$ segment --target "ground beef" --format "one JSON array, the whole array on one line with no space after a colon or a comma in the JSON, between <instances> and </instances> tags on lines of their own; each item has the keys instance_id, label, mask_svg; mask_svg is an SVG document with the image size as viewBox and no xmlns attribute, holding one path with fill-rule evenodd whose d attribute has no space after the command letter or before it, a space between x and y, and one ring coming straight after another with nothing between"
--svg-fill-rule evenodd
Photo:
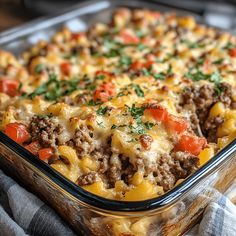
<instances>
[{"instance_id":1,"label":"ground beef","mask_svg":"<svg viewBox=\"0 0 236 236\"><path fill-rule=\"evenodd\" d=\"M218 127L224 122L224 119L222 117L218 116L217 116L215 117L214 117L207 119L205 123L204 124L204 133L206 133L207 138L208 142L216 142L217 140L216 132Z\"/></svg>"},{"instance_id":2,"label":"ground beef","mask_svg":"<svg viewBox=\"0 0 236 236\"><path fill-rule=\"evenodd\" d=\"M177 180L175 176L171 171L171 169L174 164L172 160L170 155L166 154L165 154L161 156L157 163L156 168L153 172L153 176L155 177L157 184L158 185L162 186L164 191L167 191L172 188Z\"/></svg>"},{"instance_id":3,"label":"ground beef","mask_svg":"<svg viewBox=\"0 0 236 236\"><path fill-rule=\"evenodd\" d=\"M59 139L59 135L63 132L64 129L60 124L56 123L54 118L53 117L43 116L33 116L31 120L29 126L29 132L31 133L32 141L39 141L40 145L43 147L49 147L56 148L57 145L61 145L64 143L60 143Z\"/></svg>"},{"instance_id":4,"label":"ground beef","mask_svg":"<svg viewBox=\"0 0 236 236\"><path fill-rule=\"evenodd\" d=\"M230 107L233 102L232 93L232 86L229 84L225 83L221 83L218 87L220 91L222 91L218 96L220 101L226 105L228 107Z\"/></svg>"},{"instance_id":5,"label":"ground beef","mask_svg":"<svg viewBox=\"0 0 236 236\"><path fill-rule=\"evenodd\" d=\"M222 92L218 93L214 86L208 85L203 85L199 87L194 85L191 87L184 90L181 97L181 101L179 105L185 110L189 111L191 115L190 114L191 127L195 133L201 136L202 132L206 138L211 141L214 140L213 137L215 134L217 128L222 122L217 117L215 121L211 120L207 121L210 109L215 103L220 101L225 104L226 107L234 107L235 103L232 96L232 86L226 83L222 83L218 86L218 90Z\"/></svg>"},{"instance_id":6,"label":"ground beef","mask_svg":"<svg viewBox=\"0 0 236 236\"><path fill-rule=\"evenodd\" d=\"M77 181L77 182L79 186L90 185L98 181L99 180L99 176L97 172L92 171L88 173L80 176Z\"/></svg>"},{"instance_id":7,"label":"ground beef","mask_svg":"<svg viewBox=\"0 0 236 236\"><path fill-rule=\"evenodd\" d=\"M199 123L203 124L206 119L208 115L209 109L215 102L216 101L215 96L215 92L213 87L208 85L204 85L200 87L194 87L194 86L188 89L185 89L182 95L182 99L181 104L184 108L187 104L187 108L194 112L198 115Z\"/></svg>"},{"instance_id":8,"label":"ground beef","mask_svg":"<svg viewBox=\"0 0 236 236\"><path fill-rule=\"evenodd\" d=\"M85 125L81 125L75 132L75 133L72 139L68 143L68 145L72 146L76 151L79 157L86 156L84 155L89 155L91 152L95 150L95 147L93 137L93 132Z\"/></svg>"},{"instance_id":9,"label":"ground beef","mask_svg":"<svg viewBox=\"0 0 236 236\"><path fill-rule=\"evenodd\" d=\"M109 180L109 183L114 186L115 182L121 179L122 173L122 164L121 160L118 155L112 155L109 160L109 167L107 171L107 176Z\"/></svg>"},{"instance_id":10,"label":"ground beef","mask_svg":"<svg viewBox=\"0 0 236 236\"><path fill-rule=\"evenodd\" d=\"M177 151L179 152L172 152L171 156L173 160L173 164L171 167L171 171L175 176L176 179L180 179L185 178L189 175L196 171L199 165L199 158L196 156L192 155L188 153Z\"/></svg>"},{"instance_id":11,"label":"ground beef","mask_svg":"<svg viewBox=\"0 0 236 236\"><path fill-rule=\"evenodd\" d=\"M129 162L129 158L123 155L118 155L120 156L121 164L121 170L120 175L121 173L121 177L120 179L124 181L127 184L129 184L131 179L136 171L137 171L137 167L133 165L133 164Z\"/></svg>"},{"instance_id":12,"label":"ground beef","mask_svg":"<svg viewBox=\"0 0 236 236\"><path fill-rule=\"evenodd\" d=\"M139 170L144 170L144 176L154 175L153 176L157 184L163 187L164 191L167 191L174 187L176 181L180 179L185 178L189 175L196 170L199 164L199 158L196 156L183 152L172 152L171 155L167 154L160 155L156 163L151 164L145 161L147 159L139 158L137 160L137 165Z\"/></svg>"}]
</instances>

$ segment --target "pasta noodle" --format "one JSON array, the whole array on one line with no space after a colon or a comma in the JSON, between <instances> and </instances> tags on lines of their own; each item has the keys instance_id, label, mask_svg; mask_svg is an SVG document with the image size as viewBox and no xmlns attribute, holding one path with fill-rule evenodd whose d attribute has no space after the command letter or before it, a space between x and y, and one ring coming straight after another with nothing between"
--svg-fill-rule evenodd
<instances>
[{"instance_id":1,"label":"pasta noodle","mask_svg":"<svg viewBox=\"0 0 236 236\"><path fill-rule=\"evenodd\" d=\"M220 150L236 138L236 82L235 78L236 54L236 38L229 34L200 25L191 16L178 16L168 13L163 14L149 10L138 10L118 9L113 15L110 24L97 23L86 32L73 32L65 28L55 34L49 42L41 41L27 50L18 58L8 52L0 51L0 125L3 132L67 178L91 193L107 198L124 201L139 201L160 196L174 187L207 162ZM149 219L135 222L119 220L112 225L116 232L127 233L133 232L137 235L142 235L153 219Z\"/></svg>"}]
</instances>

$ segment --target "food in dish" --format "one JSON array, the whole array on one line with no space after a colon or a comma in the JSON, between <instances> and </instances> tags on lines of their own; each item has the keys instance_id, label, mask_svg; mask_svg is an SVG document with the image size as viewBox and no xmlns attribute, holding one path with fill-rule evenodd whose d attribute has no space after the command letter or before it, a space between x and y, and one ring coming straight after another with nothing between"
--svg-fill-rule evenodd
<instances>
[{"instance_id":1,"label":"food in dish","mask_svg":"<svg viewBox=\"0 0 236 236\"><path fill-rule=\"evenodd\" d=\"M235 37L198 24L189 16L179 17L171 13L161 13L148 10L137 10L119 9L113 14L111 24L98 23L86 32L75 33L65 28L55 34L50 42L41 41L16 59L10 52L0 51L0 90L1 130L36 156L66 177L88 191L106 198L127 201L138 201L156 197L171 189L209 160L216 153L236 137L236 94L235 90L236 42Z\"/></svg>"}]
</instances>

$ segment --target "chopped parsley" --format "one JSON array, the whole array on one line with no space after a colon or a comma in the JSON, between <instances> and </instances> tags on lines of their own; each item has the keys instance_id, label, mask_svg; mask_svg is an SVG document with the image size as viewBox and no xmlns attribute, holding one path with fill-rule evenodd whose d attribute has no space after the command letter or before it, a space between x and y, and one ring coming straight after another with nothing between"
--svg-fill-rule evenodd
<instances>
[{"instance_id":1,"label":"chopped parsley","mask_svg":"<svg viewBox=\"0 0 236 236\"><path fill-rule=\"evenodd\" d=\"M137 45L137 49L140 51L142 51L147 48L147 46L143 44L141 44L141 43Z\"/></svg>"},{"instance_id":2,"label":"chopped parsley","mask_svg":"<svg viewBox=\"0 0 236 236\"><path fill-rule=\"evenodd\" d=\"M213 64L219 65L220 64L225 60L222 58L219 59L214 61Z\"/></svg>"},{"instance_id":3,"label":"chopped parsley","mask_svg":"<svg viewBox=\"0 0 236 236\"><path fill-rule=\"evenodd\" d=\"M112 130L120 127L126 127L128 125L123 124L125 125L118 125L118 126L114 124L111 126L111 128Z\"/></svg>"},{"instance_id":4,"label":"chopped parsley","mask_svg":"<svg viewBox=\"0 0 236 236\"><path fill-rule=\"evenodd\" d=\"M157 80L165 80L165 73L161 72L160 73L154 74L153 73L153 77Z\"/></svg>"},{"instance_id":5,"label":"chopped parsley","mask_svg":"<svg viewBox=\"0 0 236 236\"><path fill-rule=\"evenodd\" d=\"M219 73L220 72L214 72L214 73L210 75L209 81L215 83L215 84L219 84L220 83L222 79Z\"/></svg>"},{"instance_id":6,"label":"chopped parsley","mask_svg":"<svg viewBox=\"0 0 236 236\"><path fill-rule=\"evenodd\" d=\"M133 89L134 87L135 93L136 93L138 97L144 97L144 93L140 86L137 84L132 84Z\"/></svg>"},{"instance_id":7,"label":"chopped parsley","mask_svg":"<svg viewBox=\"0 0 236 236\"><path fill-rule=\"evenodd\" d=\"M128 107L128 111L130 112L132 117L136 120L136 124L135 126L133 125L129 125L129 127L131 131L131 133L142 134L146 133L145 132L144 125L141 119L142 115L143 116L145 108L143 107L136 107L133 103L132 107Z\"/></svg>"},{"instance_id":8,"label":"chopped parsley","mask_svg":"<svg viewBox=\"0 0 236 236\"><path fill-rule=\"evenodd\" d=\"M155 124L150 122L146 122L144 123L145 127L149 130L152 129L152 128L154 125Z\"/></svg>"},{"instance_id":9,"label":"chopped parsley","mask_svg":"<svg viewBox=\"0 0 236 236\"><path fill-rule=\"evenodd\" d=\"M181 40L181 44L182 43L186 44L188 48L193 49L199 48L203 48L205 45L201 43L197 42L192 42L188 40Z\"/></svg>"},{"instance_id":10,"label":"chopped parsley","mask_svg":"<svg viewBox=\"0 0 236 236\"><path fill-rule=\"evenodd\" d=\"M170 63L167 70L167 75L172 75L173 73L172 69L172 65Z\"/></svg>"},{"instance_id":11,"label":"chopped parsley","mask_svg":"<svg viewBox=\"0 0 236 236\"><path fill-rule=\"evenodd\" d=\"M116 129L118 126L114 124L111 126L111 129Z\"/></svg>"},{"instance_id":12,"label":"chopped parsley","mask_svg":"<svg viewBox=\"0 0 236 236\"><path fill-rule=\"evenodd\" d=\"M141 38L146 35L145 34L142 30L138 29L140 30L136 30L136 32L135 32L137 37Z\"/></svg>"},{"instance_id":13,"label":"chopped parsley","mask_svg":"<svg viewBox=\"0 0 236 236\"><path fill-rule=\"evenodd\" d=\"M228 42L224 48L225 49L229 49L227 50L234 48L235 46L230 42Z\"/></svg>"},{"instance_id":14,"label":"chopped parsley","mask_svg":"<svg viewBox=\"0 0 236 236\"><path fill-rule=\"evenodd\" d=\"M45 70L45 65L43 64L38 64L35 68L35 73L38 74L39 74Z\"/></svg>"},{"instance_id":15,"label":"chopped parsley","mask_svg":"<svg viewBox=\"0 0 236 236\"><path fill-rule=\"evenodd\" d=\"M118 93L116 97L118 98L119 97L125 96L125 95L124 91L122 91Z\"/></svg>"},{"instance_id":16,"label":"chopped parsley","mask_svg":"<svg viewBox=\"0 0 236 236\"><path fill-rule=\"evenodd\" d=\"M132 107L128 107L128 111L130 112L132 117L138 122L141 122L141 117L143 116L145 108L143 107L135 107L135 104L133 104Z\"/></svg>"},{"instance_id":17,"label":"chopped parsley","mask_svg":"<svg viewBox=\"0 0 236 236\"><path fill-rule=\"evenodd\" d=\"M129 125L129 127L131 131L131 133L141 134L145 134L145 130L144 129L143 124L140 123L140 124L135 125L137 126Z\"/></svg>"},{"instance_id":18,"label":"chopped parsley","mask_svg":"<svg viewBox=\"0 0 236 236\"><path fill-rule=\"evenodd\" d=\"M105 79L105 75L104 75L100 74L102 75L97 75L95 78L95 80L101 80Z\"/></svg>"},{"instance_id":19,"label":"chopped parsley","mask_svg":"<svg viewBox=\"0 0 236 236\"><path fill-rule=\"evenodd\" d=\"M90 84L87 88L92 91L96 89L96 85L94 84Z\"/></svg>"},{"instance_id":20,"label":"chopped parsley","mask_svg":"<svg viewBox=\"0 0 236 236\"><path fill-rule=\"evenodd\" d=\"M223 84L219 83L215 85L214 89L216 94L219 96L225 91L225 87L221 85Z\"/></svg>"},{"instance_id":21,"label":"chopped parsley","mask_svg":"<svg viewBox=\"0 0 236 236\"><path fill-rule=\"evenodd\" d=\"M96 121L97 125L102 128L105 128L104 124L105 123L101 122Z\"/></svg>"},{"instance_id":22,"label":"chopped parsley","mask_svg":"<svg viewBox=\"0 0 236 236\"><path fill-rule=\"evenodd\" d=\"M66 80L58 80L56 75L55 74L51 74L50 76L49 74L49 80L40 86L27 96L32 99L36 96L38 96L43 95L46 100L51 101L56 100L61 97L69 94L78 89L78 85L79 81L78 79Z\"/></svg>"},{"instance_id":23,"label":"chopped parsley","mask_svg":"<svg viewBox=\"0 0 236 236\"><path fill-rule=\"evenodd\" d=\"M121 56L119 62L120 66L129 67L131 65L132 61L130 57L126 56Z\"/></svg>"},{"instance_id":24,"label":"chopped parsley","mask_svg":"<svg viewBox=\"0 0 236 236\"><path fill-rule=\"evenodd\" d=\"M96 112L97 115L105 115L107 111L107 107L101 107L103 106L99 107L99 108Z\"/></svg>"},{"instance_id":25,"label":"chopped parsley","mask_svg":"<svg viewBox=\"0 0 236 236\"><path fill-rule=\"evenodd\" d=\"M111 49L110 51L102 55L105 57L110 58L121 56L119 55L121 54L120 50L116 49Z\"/></svg>"},{"instance_id":26,"label":"chopped parsley","mask_svg":"<svg viewBox=\"0 0 236 236\"><path fill-rule=\"evenodd\" d=\"M22 82L20 82L18 87L16 91L17 91L18 94L23 86Z\"/></svg>"},{"instance_id":27,"label":"chopped parsley","mask_svg":"<svg viewBox=\"0 0 236 236\"><path fill-rule=\"evenodd\" d=\"M139 140L137 138L133 138L127 141L125 141L129 143L133 142L137 142Z\"/></svg>"},{"instance_id":28,"label":"chopped parsley","mask_svg":"<svg viewBox=\"0 0 236 236\"><path fill-rule=\"evenodd\" d=\"M186 77L194 81L207 80L210 82L212 82L216 84L220 83L221 79L221 77L219 73L220 72L215 72L211 74L204 74L202 71L198 70L198 71L194 73L188 72L186 75Z\"/></svg>"},{"instance_id":29,"label":"chopped parsley","mask_svg":"<svg viewBox=\"0 0 236 236\"><path fill-rule=\"evenodd\" d=\"M204 64L205 60L204 58L200 58L197 62L198 67L199 66Z\"/></svg>"},{"instance_id":30,"label":"chopped parsley","mask_svg":"<svg viewBox=\"0 0 236 236\"><path fill-rule=\"evenodd\" d=\"M87 104L89 106L94 106L103 104L103 102L99 101L90 100Z\"/></svg>"}]
</instances>

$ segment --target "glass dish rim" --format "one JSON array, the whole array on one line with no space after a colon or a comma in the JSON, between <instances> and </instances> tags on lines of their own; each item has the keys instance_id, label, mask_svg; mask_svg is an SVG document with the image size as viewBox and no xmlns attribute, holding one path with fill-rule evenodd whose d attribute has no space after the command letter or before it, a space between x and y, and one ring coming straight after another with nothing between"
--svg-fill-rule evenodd
<instances>
[{"instance_id":1,"label":"glass dish rim","mask_svg":"<svg viewBox=\"0 0 236 236\"><path fill-rule=\"evenodd\" d=\"M59 173L47 164L39 159L23 147L12 140L7 135L0 131L0 141L3 145L8 147L12 151L29 163L35 167L44 174L56 184L58 185L73 196L87 205L100 209L107 211L118 212L143 212L147 211L160 209L164 207L168 206L172 204L178 200L195 186L203 179L213 172L220 168L222 164L226 161L229 156L236 152L236 140L233 141L224 148L218 153L208 162L191 175L178 185L173 188L169 191L162 195L155 198L145 200L141 201L121 201L108 199L94 194L85 190L68 179ZM0 158L5 158L1 155L0 153Z\"/></svg>"},{"instance_id":2,"label":"glass dish rim","mask_svg":"<svg viewBox=\"0 0 236 236\"><path fill-rule=\"evenodd\" d=\"M2 143L26 161L35 167L67 192L82 202L92 207L108 211L119 212L141 212L153 210L157 210L170 205L174 203L207 176L221 167L222 165L232 153L236 151L236 140L233 141L218 153L208 162L187 178L181 183L162 195L155 198L141 201L118 201L104 198L89 192L67 179L47 164L40 160L21 146L8 137L2 132L0 130L0 142ZM74 7L65 10L54 15L37 19L25 24L0 33L0 36L8 37L10 35L14 35L15 32L19 31L19 32L26 28L43 21L52 20L74 10ZM113 0L92 0L80 3L75 5L77 8L84 7L101 2L110 2L111 4L118 3L119 7L119 1ZM165 4L156 2L153 0L145 2L134 0L130 2L142 4L149 3L163 6L175 10L175 8L167 6ZM125 4L122 0L120 5ZM15 39L19 38L21 36L17 36ZM62 21L56 22L61 24ZM5 43L0 43L0 45Z\"/></svg>"}]
</instances>

